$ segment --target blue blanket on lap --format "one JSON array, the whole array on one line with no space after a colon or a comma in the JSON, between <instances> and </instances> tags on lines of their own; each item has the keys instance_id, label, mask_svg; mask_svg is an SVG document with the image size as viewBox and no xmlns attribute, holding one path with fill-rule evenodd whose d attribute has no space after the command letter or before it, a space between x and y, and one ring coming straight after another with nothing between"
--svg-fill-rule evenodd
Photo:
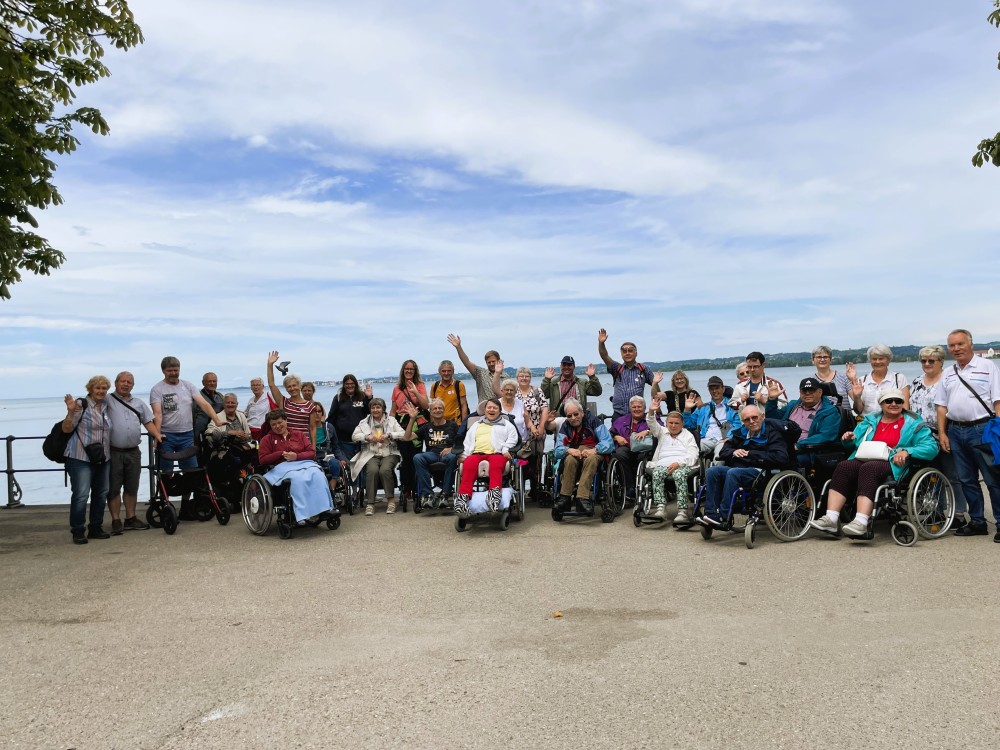
<instances>
[{"instance_id":1,"label":"blue blanket on lap","mask_svg":"<svg viewBox=\"0 0 1000 750\"><path fill-rule=\"evenodd\" d=\"M263 476L272 485L277 485L286 479L290 479L290 493L296 521L301 521L333 509L333 502L328 483L324 473L315 462L304 460L279 463Z\"/></svg>"}]
</instances>

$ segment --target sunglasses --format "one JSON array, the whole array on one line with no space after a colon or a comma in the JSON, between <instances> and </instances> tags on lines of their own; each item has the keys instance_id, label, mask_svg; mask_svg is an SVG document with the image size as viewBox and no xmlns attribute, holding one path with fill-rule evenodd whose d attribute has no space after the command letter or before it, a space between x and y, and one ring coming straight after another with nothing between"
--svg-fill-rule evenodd
<instances>
[{"instance_id":1,"label":"sunglasses","mask_svg":"<svg viewBox=\"0 0 1000 750\"><path fill-rule=\"evenodd\" d=\"M882 401L883 404L900 405L904 404L903 400L894 398L889 398Z\"/></svg>"},{"instance_id":2,"label":"sunglasses","mask_svg":"<svg viewBox=\"0 0 1000 750\"><path fill-rule=\"evenodd\" d=\"M921 364L932 364L941 360L933 359L922 359L920 360Z\"/></svg>"}]
</instances>

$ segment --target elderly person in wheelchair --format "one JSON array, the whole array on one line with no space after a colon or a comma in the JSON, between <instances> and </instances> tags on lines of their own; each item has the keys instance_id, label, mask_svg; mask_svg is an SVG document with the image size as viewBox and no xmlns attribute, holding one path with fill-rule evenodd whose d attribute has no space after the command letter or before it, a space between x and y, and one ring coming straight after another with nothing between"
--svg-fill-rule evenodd
<instances>
[{"instance_id":1,"label":"elderly person in wheelchair","mask_svg":"<svg viewBox=\"0 0 1000 750\"><path fill-rule=\"evenodd\" d=\"M640 455L649 456L652 450L651 434L646 422L645 401L641 394L629 398L629 413L621 416L613 421L610 433L615 444L614 456L622 465L624 470L623 474L626 502L635 498L636 472Z\"/></svg>"},{"instance_id":2,"label":"elderly person in wheelchair","mask_svg":"<svg viewBox=\"0 0 1000 750\"><path fill-rule=\"evenodd\" d=\"M840 462L834 471L828 495L826 515L810 523L812 527L834 536L840 536L839 517L849 495L856 494L856 514L854 520L843 527L843 533L850 538L866 537L878 487L889 478L898 480L906 474L914 459L928 461L934 459L939 449L935 437L922 418L904 409L905 395L900 389L888 388L878 395L880 411L866 416L853 431L844 433L842 441L855 447L848 459Z\"/></svg>"},{"instance_id":3,"label":"elderly person in wheelchair","mask_svg":"<svg viewBox=\"0 0 1000 750\"><path fill-rule=\"evenodd\" d=\"M489 468L489 486L487 500L490 510L495 512L500 510L502 499L502 480L505 467L512 459L512 451L518 443L518 432L513 422L502 413L500 399L492 398L483 403L484 417L468 428L464 443L465 457L462 461L462 469L459 489L454 506L455 512L460 518L469 517L469 505L480 462L487 461Z\"/></svg>"},{"instance_id":4,"label":"elderly person in wheelchair","mask_svg":"<svg viewBox=\"0 0 1000 750\"><path fill-rule=\"evenodd\" d=\"M666 519L666 499L665 480L669 477L673 479L677 498L678 511L675 524L688 523L689 488L687 480L690 475L698 471L698 447L694 437L690 431L684 428L684 418L680 411L670 411L667 415L665 428L657 422L661 393L653 397L647 417L648 430L657 440L656 448L651 460L653 467L652 483L655 508L653 516L658 519Z\"/></svg>"},{"instance_id":5,"label":"elderly person in wheelchair","mask_svg":"<svg viewBox=\"0 0 1000 750\"><path fill-rule=\"evenodd\" d=\"M725 464L710 467L706 475L704 515L697 520L700 524L709 528L726 528L732 513L732 500L738 488L749 486L764 470L785 466L788 462L788 450L784 422L763 418L760 408L753 404L748 404L741 412L742 427L732 432L730 438L724 441L718 456Z\"/></svg>"},{"instance_id":6,"label":"elderly person in wheelchair","mask_svg":"<svg viewBox=\"0 0 1000 750\"><path fill-rule=\"evenodd\" d=\"M572 492L577 479L576 500L585 513L593 513L593 499L591 494L595 476L601 461L614 451L614 443L606 426L582 406L581 401L571 398L562 402L565 418L556 435L554 452L556 459L562 461L562 473L560 479L560 493L554 504L554 512L566 512L573 506Z\"/></svg>"},{"instance_id":7,"label":"elderly person in wheelchair","mask_svg":"<svg viewBox=\"0 0 1000 750\"><path fill-rule=\"evenodd\" d=\"M294 517L301 526L323 514L337 514L324 472L314 460L316 454L305 432L289 428L285 411L281 409L273 409L266 417L270 432L261 439L259 447L259 466L263 469L271 467L263 477L273 487L288 479Z\"/></svg>"}]
</instances>

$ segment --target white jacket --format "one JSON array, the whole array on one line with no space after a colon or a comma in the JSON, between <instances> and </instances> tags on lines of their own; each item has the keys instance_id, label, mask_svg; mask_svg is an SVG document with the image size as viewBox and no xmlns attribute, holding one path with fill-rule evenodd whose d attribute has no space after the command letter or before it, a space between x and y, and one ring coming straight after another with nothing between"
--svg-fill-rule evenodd
<instances>
[{"instance_id":1,"label":"white jacket","mask_svg":"<svg viewBox=\"0 0 1000 750\"><path fill-rule=\"evenodd\" d=\"M383 431L389 439L381 444L367 442L367 438L372 434L372 417L369 416L359 422L352 435L353 442L361 443L361 449L351 460L352 471L354 476L358 476L370 459L376 456L401 455L395 442L402 439L405 431L394 417L387 416L383 417L382 424Z\"/></svg>"},{"instance_id":2,"label":"white jacket","mask_svg":"<svg viewBox=\"0 0 1000 750\"><path fill-rule=\"evenodd\" d=\"M499 423L492 426L491 441L494 452L501 454L512 449L517 444L518 436L516 427L504 416ZM481 419L473 424L469 424L464 443L464 452L467 456L472 454L475 446L475 432L479 428Z\"/></svg>"},{"instance_id":3,"label":"white jacket","mask_svg":"<svg viewBox=\"0 0 1000 750\"><path fill-rule=\"evenodd\" d=\"M698 448L695 438L689 430L683 428L676 438L670 435L667 429L658 423L654 415L647 414L647 424L652 435L657 438L658 442L651 461L654 466L669 466L674 463L694 467L698 462Z\"/></svg>"}]
</instances>

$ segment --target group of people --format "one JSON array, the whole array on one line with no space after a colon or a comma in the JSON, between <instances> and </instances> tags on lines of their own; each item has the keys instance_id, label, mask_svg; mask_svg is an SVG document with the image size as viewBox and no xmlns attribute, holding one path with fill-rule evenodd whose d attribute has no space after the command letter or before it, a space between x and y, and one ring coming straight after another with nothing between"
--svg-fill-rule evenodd
<instances>
[{"instance_id":1,"label":"group of people","mask_svg":"<svg viewBox=\"0 0 1000 750\"><path fill-rule=\"evenodd\" d=\"M666 511L665 478L675 479L679 520L688 521L690 499L685 488L701 457L713 463L706 475L705 525L724 526L733 487L761 470L795 461L808 466L812 447L842 443L856 447L872 441L886 445L886 456L864 461L854 452L835 469L826 515L813 524L823 532L837 528L839 512L849 497L857 496L857 516L844 532L856 533L870 515L873 488L891 474L898 477L914 459L936 462L955 487L958 536L987 535L980 475L989 489L994 518L1000 513L1000 482L983 434L1000 407L1000 372L992 362L974 353L972 334L962 328L949 333L947 344L954 363L945 370L946 349L932 345L919 351L923 374L910 383L890 369L893 352L881 343L867 350L871 371L859 377L852 362L840 373L831 367L832 351L824 345L812 350L815 372L800 382L798 398L790 400L782 384L765 373L765 355L753 350L738 367L736 383L730 388L716 375L708 380L708 400L692 389L685 373L676 371L664 391L662 374L639 362L636 344L624 341L618 361L608 354L606 329L597 334L598 353L613 381L611 429L588 409L588 403L604 391L591 362L579 376L574 358L567 355L534 386L530 369L522 367L509 379L498 351L486 351L483 367L473 362L454 333L447 337L476 386L475 410L451 360L442 360L429 390L414 359L402 364L388 404L348 373L327 411L314 398L316 386L284 371L281 391L275 381L278 351L267 356L266 377L251 380L251 397L241 411L235 394L219 395L215 373L204 373L201 389L180 378L180 363L174 356L162 359L163 380L152 386L149 405L130 395L135 379L125 371L117 376L113 393L103 375L89 379L85 400L66 395L67 414L61 427L70 437L64 454L72 486L71 531L76 544L147 526L134 513L141 464L140 433L144 428L167 453L179 453L207 435L220 433L259 443L258 462L262 466L321 458L332 490L345 481L348 465L354 482L364 477L367 516L380 485L390 514L396 512L397 490L409 501L433 508L450 502L458 514L466 513L479 464L489 465L489 507L500 508L502 472L515 461L525 462L532 497L537 497L546 435L551 435L561 467L559 506L593 503L591 488L599 462L614 454L625 464L626 496L634 494L634 469L638 452L653 450L655 513L662 518ZM787 454L787 424L798 431L794 457ZM441 490L434 494L433 467L442 467ZM857 419L853 429L841 432L845 411ZM106 501L111 513L111 535L102 529ZM180 462L181 468L193 468L198 460L193 454ZM461 458L462 480L457 492L453 481ZM647 410L645 387L652 388Z\"/></svg>"}]
</instances>

